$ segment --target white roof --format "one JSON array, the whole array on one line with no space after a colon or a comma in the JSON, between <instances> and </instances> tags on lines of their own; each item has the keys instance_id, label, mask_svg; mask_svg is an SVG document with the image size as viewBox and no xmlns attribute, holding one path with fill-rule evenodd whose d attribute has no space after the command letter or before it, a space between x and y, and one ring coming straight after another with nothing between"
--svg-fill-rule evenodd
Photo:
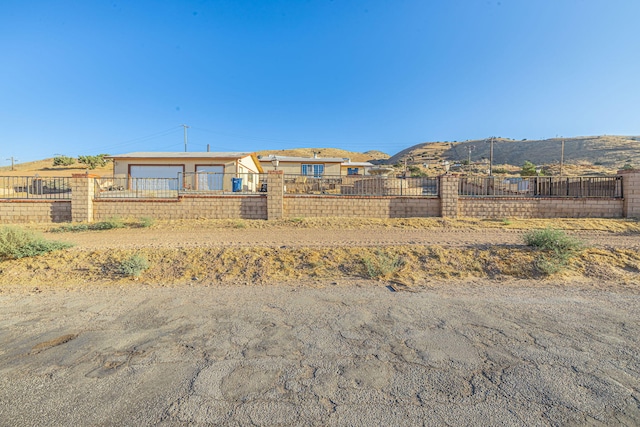
<instances>
[{"instance_id":1,"label":"white roof","mask_svg":"<svg viewBox=\"0 0 640 427\"><path fill-rule=\"evenodd\" d=\"M241 158L249 156L254 153L248 152L134 152L130 153L106 156L109 158L165 158L169 159L174 158L186 159L193 158Z\"/></svg>"},{"instance_id":2,"label":"white roof","mask_svg":"<svg viewBox=\"0 0 640 427\"><path fill-rule=\"evenodd\" d=\"M372 163L368 162L344 162L343 161L342 166L357 166L368 167L372 167L374 166Z\"/></svg>"},{"instance_id":3,"label":"white roof","mask_svg":"<svg viewBox=\"0 0 640 427\"><path fill-rule=\"evenodd\" d=\"M336 158L314 157L301 157L287 156L271 155L261 157L259 162L270 162L277 158L278 161L284 163L288 162L292 162L296 163L298 162L333 163L343 163L345 160L345 158Z\"/></svg>"}]
</instances>

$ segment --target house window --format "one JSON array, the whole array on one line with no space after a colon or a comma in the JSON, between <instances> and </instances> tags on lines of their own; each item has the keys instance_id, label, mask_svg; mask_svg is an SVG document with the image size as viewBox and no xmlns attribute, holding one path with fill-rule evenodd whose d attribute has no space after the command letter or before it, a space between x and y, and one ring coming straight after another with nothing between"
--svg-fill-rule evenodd
<instances>
[{"instance_id":1,"label":"house window","mask_svg":"<svg viewBox=\"0 0 640 427\"><path fill-rule=\"evenodd\" d=\"M347 175L358 175L359 171L359 168L347 168Z\"/></svg>"},{"instance_id":2,"label":"house window","mask_svg":"<svg viewBox=\"0 0 640 427\"><path fill-rule=\"evenodd\" d=\"M324 165L322 164L301 164L302 168L301 171L302 175L312 175L316 178L320 178L323 175L324 171Z\"/></svg>"}]
</instances>

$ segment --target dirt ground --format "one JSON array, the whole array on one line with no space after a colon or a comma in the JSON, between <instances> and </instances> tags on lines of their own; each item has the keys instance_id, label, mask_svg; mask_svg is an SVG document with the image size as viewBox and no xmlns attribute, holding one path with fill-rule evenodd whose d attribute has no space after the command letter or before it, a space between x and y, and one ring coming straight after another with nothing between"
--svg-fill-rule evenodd
<instances>
[{"instance_id":1,"label":"dirt ground","mask_svg":"<svg viewBox=\"0 0 640 427\"><path fill-rule=\"evenodd\" d=\"M143 283L66 287L44 282L36 288L13 286L0 291L0 425L14 426L63 425L357 425L640 425L640 289L605 280L571 282L555 280L490 280L444 281L394 292L387 282L361 279L325 280L321 278L294 283L274 281L251 286L209 282L165 286ZM55 234L57 239L74 241L77 252L109 248L216 246L238 246L311 247L371 246L429 244L457 246L514 244L521 241L522 230L424 229L371 227L366 229L330 228L321 233L303 228L203 228L195 229L174 227L172 233L153 228ZM638 249L638 234L573 230L593 246Z\"/></svg>"}]
</instances>

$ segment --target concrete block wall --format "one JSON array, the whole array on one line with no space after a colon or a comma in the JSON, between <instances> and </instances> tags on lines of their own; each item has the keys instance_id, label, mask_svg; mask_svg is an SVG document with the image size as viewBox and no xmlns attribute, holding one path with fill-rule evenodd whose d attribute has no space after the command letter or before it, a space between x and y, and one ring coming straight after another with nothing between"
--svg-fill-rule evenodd
<instances>
[{"instance_id":1,"label":"concrete block wall","mask_svg":"<svg viewBox=\"0 0 640 427\"><path fill-rule=\"evenodd\" d=\"M94 184L95 178L98 176L87 174L73 174L71 180L71 186L72 190L71 195L72 221L77 222L91 222L93 219L93 201L95 189Z\"/></svg>"},{"instance_id":2,"label":"concrete block wall","mask_svg":"<svg viewBox=\"0 0 640 427\"><path fill-rule=\"evenodd\" d=\"M442 175L440 178L440 188L441 210L440 215L443 217L449 217L454 218L459 215L458 198L458 189L459 181L457 176L449 175Z\"/></svg>"},{"instance_id":3,"label":"concrete block wall","mask_svg":"<svg viewBox=\"0 0 640 427\"><path fill-rule=\"evenodd\" d=\"M284 213L284 172L281 170L268 171L267 180L267 219L273 220L278 219L283 217Z\"/></svg>"},{"instance_id":4,"label":"concrete block wall","mask_svg":"<svg viewBox=\"0 0 640 427\"><path fill-rule=\"evenodd\" d=\"M71 201L67 200L5 200L0 203L0 223L6 224L21 223L47 223L70 222L72 218Z\"/></svg>"},{"instance_id":5,"label":"concrete block wall","mask_svg":"<svg viewBox=\"0 0 640 427\"><path fill-rule=\"evenodd\" d=\"M629 218L640 218L640 170L622 170L617 172L622 175L624 204L623 209L623 216Z\"/></svg>"},{"instance_id":6,"label":"concrete block wall","mask_svg":"<svg viewBox=\"0 0 640 427\"><path fill-rule=\"evenodd\" d=\"M436 198L414 197L369 197L347 196L323 196L293 195L284 197L284 216L289 218L302 217L352 217L385 218L428 217L439 216L440 208L440 200Z\"/></svg>"},{"instance_id":7,"label":"concrete block wall","mask_svg":"<svg viewBox=\"0 0 640 427\"><path fill-rule=\"evenodd\" d=\"M497 197L493 198L487 197L459 197L458 202L460 216L467 217L500 219L505 218L617 218L623 217L623 200L619 199L585 198L511 198Z\"/></svg>"},{"instance_id":8,"label":"concrete block wall","mask_svg":"<svg viewBox=\"0 0 640 427\"><path fill-rule=\"evenodd\" d=\"M144 200L134 199L98 199L94 201L94 220L99 221L114 217L152 217L158 219L200 219L204 218L211 219L267 219L267 210L266 197L262 195L254 196L212 196L208 197L186 196L175 199L148 199Z\"/></svg>"},{"instance_id":9,"label":"concrete block wall","mask_svg":"<svg viewBox=\"0 0 640 427\"><path fill-rule=\"evenodd\" d=\"M440 178L440 197L384 196L377 197L316 195L296 195L284 193L284 176L282 171L270 171L267 180L267 193L253 195L181 196L176 199L94 199L94 181L91 175L76 175L71 179L72 191L71 200L0 200L0 223L57 222L88 222L115 217L153 217L159 219L235 218L248 219L276 219L284 217L358 217L384 218L431 217L528 218L551 218L558 217L575 218L588 217L601 218L640 217L640 171L619 171L623 178L623 199L580 198L460 197L458 193L458 177L454 175L445 175Z\"/></svg>"}]
</instances>

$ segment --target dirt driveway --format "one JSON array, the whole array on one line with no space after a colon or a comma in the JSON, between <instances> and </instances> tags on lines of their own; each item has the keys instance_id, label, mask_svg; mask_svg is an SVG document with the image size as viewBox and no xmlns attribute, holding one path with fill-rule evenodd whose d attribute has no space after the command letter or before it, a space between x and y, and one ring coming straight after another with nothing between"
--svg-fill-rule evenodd
<instances>
[{"instance_id":1,"label":"dirt driveway","mask_svg":"<svg viewBox=\"0 0 640 427\"><path fill-rule=\"evenodd\" d=\"M467 229L433 229L372 227L368 229L275 228L253 229L243 229L225 228L180 230L132 229L118 229L107 232L90 232L55 234L52 238L74 242L78 246L87 250L108 248L179 247L210 246L221 247L255 246L280 247L388 246L419 244L424 245L438 245L454 247L501 245L523 245L524 230L486 229L475 230ZM617 233L583 230L568 232L579 236L591 246L640 249L640 235L636 233Z\"/></svg>"}]
</instances>

